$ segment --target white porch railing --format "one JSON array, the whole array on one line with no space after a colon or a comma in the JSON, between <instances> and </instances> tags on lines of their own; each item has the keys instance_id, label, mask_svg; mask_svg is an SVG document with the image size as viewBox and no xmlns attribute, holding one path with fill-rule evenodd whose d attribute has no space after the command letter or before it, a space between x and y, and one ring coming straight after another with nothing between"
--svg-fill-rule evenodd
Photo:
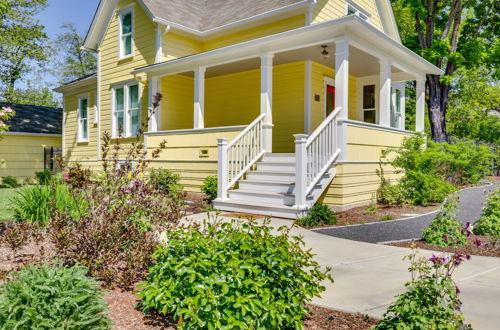
<instances>
[{"instance_id":1,"label":"white porch railing","mask_svg":"<svg viewBox=\"0 0 500 330\"><path fill-rule=\"evenodd\" d=\"M315 186L330 168L341 152L338 141L338 126L339 114L341 111L341 107L337 107L316 129L309 137L304 134L299 134L295 135L296 162L295 197L295 205L300 208L305 208L307 195L311 193Z\"/></svg>"},{"instance_id":2,"label":"white porch railing","mask_svg":"<svg viewBox=\"0 0 500 330\"><path fill-rule=\"evenodd\" d=\"M233 186L250 167L265 153L263 131L265 114L261 114L228 144L227 138L218 139L218 198L222 199L226 199L228 189Z\"/></svg>"}]
</instances>

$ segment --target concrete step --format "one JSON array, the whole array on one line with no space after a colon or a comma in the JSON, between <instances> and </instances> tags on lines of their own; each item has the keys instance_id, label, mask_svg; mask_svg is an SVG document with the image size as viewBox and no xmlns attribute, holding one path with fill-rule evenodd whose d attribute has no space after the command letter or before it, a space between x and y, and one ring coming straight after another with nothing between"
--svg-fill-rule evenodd
<instances>
[{"instance_id":1,"label":"concrete step","mask_svg":"<svg viewBox=\"0 0 500 330\"><path fill-rule=\"evenodd\" d=\"M273 182L282 182L291 183L295 182L295 171L249 171L247 178L250 180L266 181Z\"/></svg>"},{"instance_id":2,"label":"concrete step","mask_svg":"<svg viewBox=\"0 0 500 330\"><path fill-rule=\"evenodd\" d=\"M295 154L293 153L266 153L263 157L262 161L269 162L295 162Z\"/></svg>"},{"instance_id":3,"label":"concrete step","mask_svg":"<svg viewBox=\"0 0 500 330\"><path fill-rule=\"evenodd\" d=\"M239 188L245 190L259 190L263 192L281 193L290 194L294 193L295 184L286 182L275 182L255 180L239 180Z\"/></svg>"},{"instance_id":4,"label":"concrete step","mask_svg":"<svg viewBox=\"0 0 500 330\"><path fill-rule=\"evenodd\" d=\"M250 190L236 189L228 192L230 200L245 202L254 203L264 203L274 205L282 206L284 205L289 206L293 206L295 202L295 196L292 194L279 193L265 192L258 190Z\"/></svg>"},{"instance_id":5,"label":"concrete step","mask_svg":"<svg viewBox=\"0 0 500 330\"><path fill-rule=\"evenodd\" d=\"M276 217L291 219L295 219L298 217L299 213L297 209L293 207L287 206L280 206L263 203L256 203L235 201L227 199L228 200L222 200L216 199L214 202L214 207L219 210L233 212L238 212L262 215Z\"/></svg>"},{"instance_id":6,"label":"concrete step","mask_svg":"<svg viewBox=\"0 0 500 330\"><path fill-rule=\"evenodd\" d=\"M295 172L296 167L294 162L289 162L265 161L261 161L263 162L258 162L256 163L257 167L257 171L269 171L288 172Z\"/></svg>"}]
</instances>

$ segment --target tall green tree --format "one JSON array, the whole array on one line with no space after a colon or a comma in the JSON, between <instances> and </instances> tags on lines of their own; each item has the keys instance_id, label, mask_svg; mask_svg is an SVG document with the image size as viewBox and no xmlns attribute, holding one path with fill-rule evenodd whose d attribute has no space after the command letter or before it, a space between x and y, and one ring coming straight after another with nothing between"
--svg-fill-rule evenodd
<instances>
[{"instance_id":1,"label":"tall green tree","mask_svg":"<svg viewBox=\"0 0 500 330\"><path fill-rule=\"evenodd\" d=\"M3 92L0 98L3 102L13 103L33 105L41 106L54 107L60 107L62 102L52 91L49 87L44 86L40 86L28 80L26 88L21 89L17 88L13 90Z\"/></svg>"},{"instance_id":2,"label":"tall green tree","mask_svg":"<svg viewBox=\"0 0 500 330\"><path fill-rule=\"evenodd\" d=\"M34 62L40 64L44 63L47 59L51 51L48 43L49 39L44 30L44 27L33 17L45 7L47 0L0 0L0 81L6 86L5 90L9 92L13 91L16 83L30 68L30 63Z\"/></svg>"},{"instance_id":3,"label":"tall green tree","mask_svg":"<svg viewBox=\"0 0 500 330\"><path fill-rule=\"evenodd\" d=\"M448 134L446 126L446 117L453 76L460 67L471 68L486 65L494 67L494 74L498 76L498 66L500 62L500 42L498 38L498 22L500 22L500 1L496 0L392 0L394 10L403 42L406 46L445 71L444 76L428 75L426 80L428 115L431 128L432 139L439 142L448 141Z\"/></svg>"},{"instance_id":4,"label":"tall green tree","mask_svg":"<svg viewBox=\"0 0 500 330\"><path fill-rule=\"evenodd\" d=\"M73 24L64 24L61 28L67 30L63 33L58 35L56 41L57 48L62 51L62 62L58 67L60 68L56 72L59 78L60 83L65 83L94 72L97 70L97 60L95 54L82 49L84 38L83 36L79 34L77 30Z\"/></svg>"}]
</instances>

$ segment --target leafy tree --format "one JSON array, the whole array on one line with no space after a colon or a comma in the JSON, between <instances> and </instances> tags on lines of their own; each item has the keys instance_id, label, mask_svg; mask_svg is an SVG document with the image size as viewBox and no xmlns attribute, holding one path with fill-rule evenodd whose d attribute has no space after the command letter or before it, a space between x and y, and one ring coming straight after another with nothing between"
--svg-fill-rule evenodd
<instances>
[{"instance_id":1,"label":"leafy tree","mask_svg":"<svg viewBox=\"0 0 500 330\"><path fill-rule=\"evenodd\" d=\"M46 61L50 52L50 48L48 45L48 37L44 30L44 26L32 17L45 7L47 0L3 0L0 4L0 80L7 86L7 90L12 91L16 82L29 70L30 62L34 61L40 64Z\"/></svg>"},{"instance_id":2,"label":"leafy tree","mask_svg":"<svg viewBox=\"0 0 500 330\"><path fill-rule=\"evenodd\" d=\"M452 85L452 77L460 67L471 68L486 64L494 66L496 76L500 59L500 42L498 38L498 21L500 21L500 2L495 0L392 0L403 43L409 48L444 70L445 74L443 77L428 74L426 84L428 96L427 100L429 120L432 133L432 139L440 142L449 140L445 121L448 105L448 101Z\"/></svg>"},{"instance_id":3,"label":"leafy tree","mask_svg":"<svg viewBox=\"0 0 500 330\"><path fill-rule=\"evenodd\" d=\"M6 124L6 121L15 115L15 111L9 107L1 107L0 110L0 133L8 130L10 126ZM0 134L0 141L3 138ZM0 159L0 164L1 166L2 162Z\"/></svg>"},{"instance_id":4,"label":"leafy tree","mask_svg":"<svg viewBox=\"0 0 500 330\"><path fill-rule=\"evenodd\" d=\"M97 62L95 54L81 49L85 38L79 34L74 25L70 24L65 24L61 27L67 31L58 35L56 42L57 47L64 52L60 72L58 72L60 83L66 83L78 78L92 73L97 70Z\"/></svg>"},{"instance_id":5,"label":"leafy tree","mask_svg":"<svg viewBox=\"0 0 500 330\"><path fill-rule=\"evenodd\" d=\"M1 98L4 102L12 103L27 104L40 106L57 107L61 107L61 102L48 87L40 87L33 85L29 80L25 89L21 89L7 90L3 91Z\"/></svg>"}]
</instances>

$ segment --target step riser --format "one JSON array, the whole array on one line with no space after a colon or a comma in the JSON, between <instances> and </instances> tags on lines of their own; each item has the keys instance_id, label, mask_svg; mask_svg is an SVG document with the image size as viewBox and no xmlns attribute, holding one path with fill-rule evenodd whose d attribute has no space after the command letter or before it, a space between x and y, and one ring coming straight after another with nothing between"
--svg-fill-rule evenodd
<instances>
[{"instance_id":1,"label":"step riser","mask_svg":"<svg viewBox=\"0 0 500 330\"><path fill-rule=\"evenodd\" d=\"M272 157L264 156L263 159L264 162L287 162L294 163L296 160L295 156L290 156Z\"/></svg>"},{"instance_id":2,"label":"step riser","mask_svg":"<svg viewBox=\"0 0 500 330\"><path fill-rule=\"evenodd\" d=\"M278 205L283 205L290 206L294 205L295 200L295 196L281 195L277 195L273 196L267 195L260 195L257 193L252 193L240 192L238 189L233 191L229 191L229 199L233 201L237 201L255 203L263 203L275 205L280 206Z\"/></svg>"},{"instance_id":3,"label":"step riser","mask_svg":"<svg viewBox=\"0 0 500 330\"><path fill-rule=\"evenodd\" d=\"M239 188L245 190L250 190L267 192L278 193L283 193L292 194L294 191L294 185L290 184L284 184L274 183L276 184L268 183L257 183L241 181L239 183Z\"/></svg>"},{"instance_id":4,"label":"step riser","mask_svg":"<svg viewBox=\"0 0 500 330\"><path fill-rule=\"evenodd\" d=\"M214 205L215 208L223 211L232 212L238 212L254 214L291 219L297 219L297 211L293 210L284 210L271 207L262 207L250 206L242 204L233 204L221 202L215 202Z\"/></svg>"},{"instance_id":5,"label":"step riser","mask_svg":"<svg viewBox=\"0 0 500 330\"><path fill-rule=\"evenodd\" d=\"M249 172L248 175L248 179L263 181L278 182L282 182L291 183L295 181L295 175L294 173L286 174L280 174L278 175L274 173L254 172Z\"/></svg>"},{"instance_id":6,"label":"step riser","mask_svg":"<svg viewBox=\"0 0 500 330\"><path fill-rule=\"evenodd\" d=\"M257 170L262 171L276 171L280 172L281 171L286 172L295 171L295 164L291 163L292 164L286 164L267 162L259 162L261 163L257 163Z\"/></svg>"}]
</instances>

